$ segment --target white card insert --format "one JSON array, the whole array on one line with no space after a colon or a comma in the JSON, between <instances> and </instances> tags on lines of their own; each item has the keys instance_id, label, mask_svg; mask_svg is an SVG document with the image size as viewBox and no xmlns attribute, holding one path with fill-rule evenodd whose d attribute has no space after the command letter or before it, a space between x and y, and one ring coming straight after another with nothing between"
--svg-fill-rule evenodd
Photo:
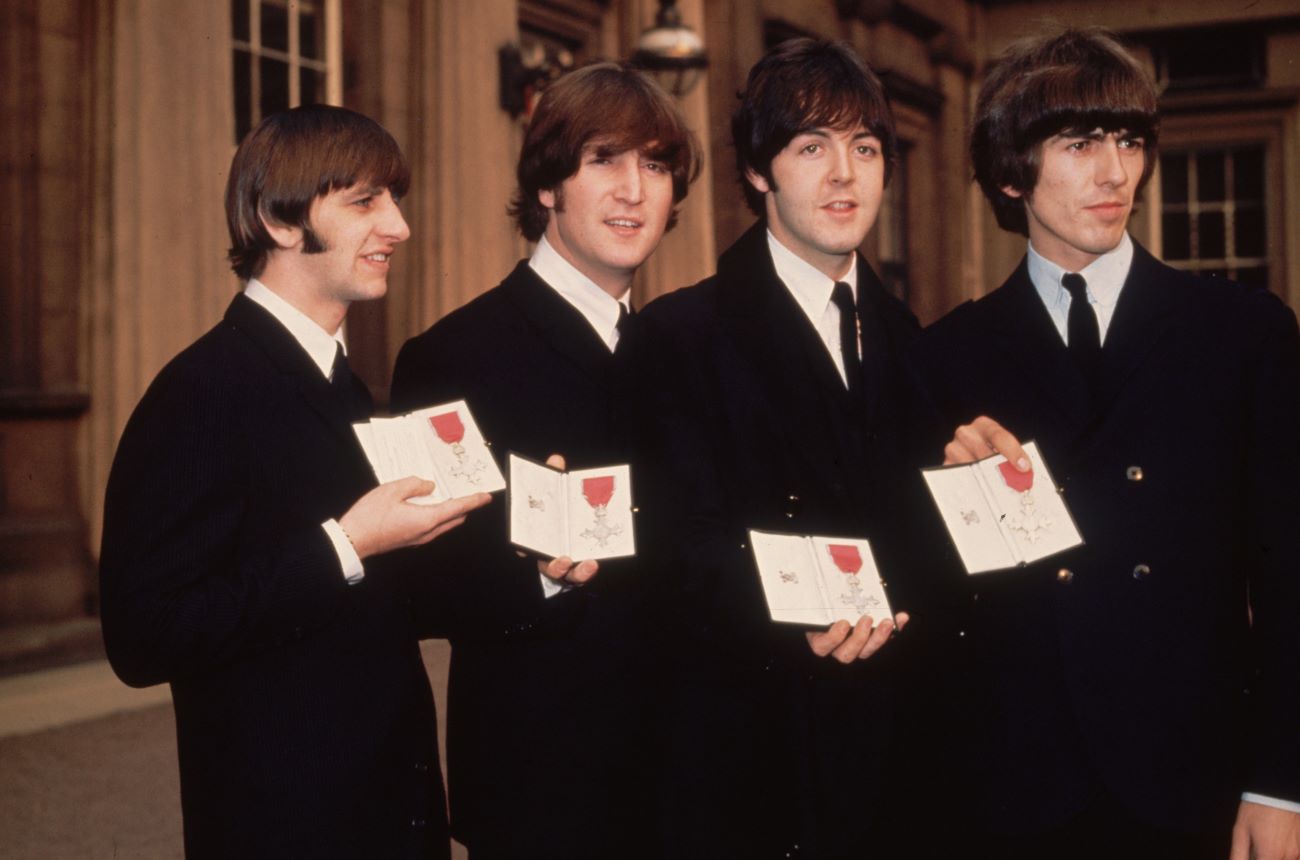
<instances>
[{"instance_id":1,"label":"white card insert","mask_svg":"<svg viewBox=\"0 0 1300 860\"><path fill-rule=\"evenodd\" d=\"M1035 443L1030 441L1023 446L1032 466L1032 485L1027 489L1016 489L1008 483L1002 468L1007 459L997 454L970 464L923 469L922 473L969 575L1025 565L1082 544L1083 540Z\"/></svg>"},{"instance_id":2,"label":"white card insert","mask_svg":"<svg viewBox=\"0 0 1300 860\"><path fill-rule=\"evenodd\" d=\"M749 536L771 617L775 621L824 626L843 619L855 624L863 615L869 615L877 623L893 615L868 542L863 539L796 535L749 530Z\"/></svg>"},{"instance_id":3,"label":"white card insert","mask_svg":"<svg viewBox=\"0 0 1300 860\"><path fill-rule=\"evenodd\" d=\"M616 558L635 555L630 466L625 464L564 472L511 453L508 460L510 479L510 530L512 543L548 558L567 556L575 560Z\"/></svg>"},{"instance_id":4,"label":"white card insert","mask_svg":"<svg viewBox=\"0 0 1300 860\"><path fill-rule=\"evenodd\" d=\"M352 424L354 431L379 481L384 483L412 476L434 481L437 486L431 495L409 499L415 504L432 504L478 492L494 492L505 489L506 482L465 402L460 400L389 418L375 418L370 421Z\"/></svg>"}]
</instances>

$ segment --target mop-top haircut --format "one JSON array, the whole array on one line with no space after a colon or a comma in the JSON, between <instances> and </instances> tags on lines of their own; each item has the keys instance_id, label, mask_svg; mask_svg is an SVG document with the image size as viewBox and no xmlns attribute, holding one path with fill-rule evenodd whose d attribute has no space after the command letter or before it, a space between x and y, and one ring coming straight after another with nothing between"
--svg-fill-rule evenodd
<instances>
[{"instance_id":1,"label":"mop-top haircut","mask_svg":"<svg viewBox=\"0 0 1300 860\"><path fill-rule=\"evenodd\" d=\"M977 182L990 202L1002 229L1028 235L1024 198L1008 196L1002 189L1009 187L1026 195L1031 194L1038 181L1042 143L1056 135L1087 134L1097 130L1122 133L1144 141L1145 167L1134 194L1139 196L1156 163L1159 124L1156 87L1138 61L1107 32L1098 28L1070 29L1056 35L1035 37L1010 46L989 73L978 98L969 148Z\"/></svg>"}]
</instances>

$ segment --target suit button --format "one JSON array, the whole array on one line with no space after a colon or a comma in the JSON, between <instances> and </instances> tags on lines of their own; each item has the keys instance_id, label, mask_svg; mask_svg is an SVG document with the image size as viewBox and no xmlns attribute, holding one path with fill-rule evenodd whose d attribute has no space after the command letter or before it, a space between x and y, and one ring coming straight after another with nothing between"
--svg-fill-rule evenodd
<instances>
[{"instance_id":1,"label":"suit button","mask_svg":"<svg viewBox=\"0 0 1300 860\"><path fill-rule=\"evenodd\" d=\"M414 766L416 771L417 772L424 773L429 771L429 765L425 763L421 762L416 762Z\"/></svg>"},{"instance_id":2,"label":"suit button","mask_svg":"<svg viewBox=\"0 0 1300 860\"><path fill-rule=\"evenodd\" d=\"M791 519L797 515L800 505L800 500L798 496L794 494L790 494L787 498L787 502L785 516Z\"/></svg>"},{"instance_id":3,"label":"suit button","mask_svg":"<svg viewBox=\"0 0 1300 860\"><path fill-rule=\"evenodd\" d=\"M1139 564L1134 567L1132 574L1133 578L1137 580L1142 580L1146 578L1150 575L1151 571L1150 567L1145 564Z\"/></svg>"},{"instance_id":4,"label":"suit button","mask_svg":"<svg viewBox=\"0 0 1300 860\"><path fill-rule=\"evenodd\" d=\"M426 820L420 817L416 817L411 820L411 827L418 829L422 828L426 826Z\"/></svg>"},{"instance_id":5,"label":"suit button","mask_svg":"<svg viewBox=\"0 0 1300 860\"><path fill-rule=\"evenodd\" d=\"M1126 478L1132 482L1138 482L1142 481L1144 476L1142 468L1136 465L1128 467L1126 471Z\"/></svg>"},{"instance_id":6,"label":"suit button","mask_svg":"<svg viewBox=\"0 0 1300 860\"><path fill-rule=\"evenodd\" d=\"M1067 568L1062 568L1058 570L1056 577L1058 582L1062 584L1068 584L1074 579L1074 572Z\"/></svg>"}]
</instances>

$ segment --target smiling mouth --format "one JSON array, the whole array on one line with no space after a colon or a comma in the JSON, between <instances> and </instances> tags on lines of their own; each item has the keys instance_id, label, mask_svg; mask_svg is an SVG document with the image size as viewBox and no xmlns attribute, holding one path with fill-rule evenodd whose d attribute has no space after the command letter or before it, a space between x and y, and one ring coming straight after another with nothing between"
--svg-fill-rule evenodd
<instances>
[{"instance_id":1,"label":"smiling mouth","mask_svg":"<svg viewBox=\"0 0 1300 860\"><path fill-rule=\"evenodd\" d=\"M636 220L623 218L613 218L607 219L603 222L612 227L624 229L636 229L642 226L641 222Z\"/></svg>"},{"instance_id":2,"label":"smiling mouth","mask_svg":"<svg viewBox=\"0 0 1300 860\"><path fill-rule=\"evenodd\" d=\"M858 204L853 201L834 201L823 206L823 208L836 213L849 212L857 208Z\"/></svg>"},{"instance_id":3,"label":"smiling mouth","mask_svg":"<svg viewBox=\"0 0 1300 860\"><path fill-rule=\"evenodd\" d=\"M364 255L363 259L370 260L368 261L383 263L388 262L390 255L389 253L371 253L373 254Z\"/></svg>"}]
</instances>

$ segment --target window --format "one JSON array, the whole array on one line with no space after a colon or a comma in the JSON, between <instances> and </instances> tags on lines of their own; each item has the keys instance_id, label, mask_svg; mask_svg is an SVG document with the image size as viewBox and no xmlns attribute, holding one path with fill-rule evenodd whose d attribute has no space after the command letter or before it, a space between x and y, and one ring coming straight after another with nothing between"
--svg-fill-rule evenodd
<instances>
[{"instance_id":1,"label":"window","mask_svg":"<svg viewBox=\"0 0 1300 860\"><path fill-rule=\"evenodd\" d=\"M1172 266L1205 274L1218 275L1252 285L1268 287L1269 281L1265 146L1260 143L1165 152L1160 159L1161 179L1163 256Z\"/></svg>"},{"instance_id":2,"label":"window","mask_svg":"<svg viewBox=\"0 0 1300 860\"><path fill-rule=\"evenodd\" d=\"M233 77L236 143L266 115L304 104L341 102L341 42L339 30L339 0L231 0L233 43Z\"/></svg>"}]
</instances>

